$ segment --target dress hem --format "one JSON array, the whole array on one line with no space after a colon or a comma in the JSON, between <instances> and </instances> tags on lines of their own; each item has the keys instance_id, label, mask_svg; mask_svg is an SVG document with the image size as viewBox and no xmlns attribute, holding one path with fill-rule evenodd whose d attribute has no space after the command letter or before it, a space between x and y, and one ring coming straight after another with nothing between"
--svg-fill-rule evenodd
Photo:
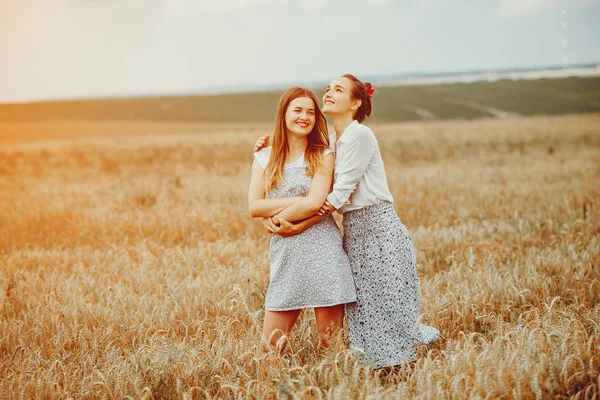
<instances>
[{"instance_id":1,"label":"dress hem","mask_svg":"<svg viewBox=\"0 0 600 400\"><path fill-rule=\"evenodd\" d=\"M351 300L353 301L349 301L335 302L330 304L324 305L315 305L295 307L285 308L265 308L266 311L289 311L305 309L312 308L319 308L330 307L338 305L343 305L356 302L358 300Z\"/></svg>"}]
</instances>

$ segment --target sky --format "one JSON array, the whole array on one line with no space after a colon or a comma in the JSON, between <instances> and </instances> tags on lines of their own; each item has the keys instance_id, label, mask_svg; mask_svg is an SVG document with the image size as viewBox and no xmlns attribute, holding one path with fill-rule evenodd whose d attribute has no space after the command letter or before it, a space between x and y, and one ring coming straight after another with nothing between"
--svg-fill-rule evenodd
<instances>
[{"instance_id":1,"label":"sky","mask_svg":"<svg viewBox=\"0 0 600 400\"><path fill-rule=\"evenodd\" d=\"M329 80L341 74L351 73L357 76L414 72L449 71L562 65L563 40L570 63L600 63L600 0L224 0L0 0L0 103L43 100L209 92L229 88L248 88Z\"/></svg>"}]
</instances>

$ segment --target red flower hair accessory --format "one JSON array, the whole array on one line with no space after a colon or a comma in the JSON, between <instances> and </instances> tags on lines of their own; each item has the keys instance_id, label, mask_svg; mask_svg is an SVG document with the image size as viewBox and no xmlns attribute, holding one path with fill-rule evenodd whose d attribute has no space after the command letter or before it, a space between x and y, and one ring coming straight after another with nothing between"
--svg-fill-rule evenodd
<instances>
[{"instance_id":1,"label":"red flower hair accessory","mask_svg":"<svg viewBox=\"0 0 600 400\"><path fill-rule=\"evenodd\" d=\"M366 83L365 86L369 99L371 99L375 90L370 84L371 83Z\"/></svg>"}]
</instances>

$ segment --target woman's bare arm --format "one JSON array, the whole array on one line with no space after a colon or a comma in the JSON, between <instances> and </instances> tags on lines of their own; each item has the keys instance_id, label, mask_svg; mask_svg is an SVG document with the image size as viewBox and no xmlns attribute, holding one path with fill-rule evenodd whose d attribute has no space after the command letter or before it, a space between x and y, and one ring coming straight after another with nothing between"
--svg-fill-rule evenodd
<instances>
[{"instance_id":1,"label":"woman's bare arm","mask_svg":"<svg viewBox=\"0 0 600 400\"><path fill-rule=\"evenodd\" d=\"M278 217L291 222L300 221L309 218L316 214L323 204L327 197L330 191L333 178L334 162L334 156L332 152L323 157L323 164L319 171L316 172L312 180L311 186L308 195L290 205L277 214Z\"/></svg>"},{"instance_id":2,"label":"woman's bare arm","mask_svg":"<svg viewBox=\"0 0 600 400\"><path fill-rule=\"evenodd\" d=\"M277 199L265 199L265 184L263 175L264 171L255 159L252 168L252 173L249 191L248 200L250 215L253 217L270 217L281 211L285 208L294 204L299 201L305 198L301 197L293 197Z\"/></svg>"},{"instance_id":3,"label":"woman's bare arm","mask_svg":"<svg viewBox=\"0 0 600 400\"><path fill-rule=\"evenodd\" d=\"M272 218L264 218L263 223L269 232L272 233L278 234L285 237L299 234L301 233L311 226L318 223L328 217L325 215L320 216L318 215L314 215L306 219L293 223L276 216ZM279 225L276 225L271 221L274 220Z\"/></svg>"}]
</instances>

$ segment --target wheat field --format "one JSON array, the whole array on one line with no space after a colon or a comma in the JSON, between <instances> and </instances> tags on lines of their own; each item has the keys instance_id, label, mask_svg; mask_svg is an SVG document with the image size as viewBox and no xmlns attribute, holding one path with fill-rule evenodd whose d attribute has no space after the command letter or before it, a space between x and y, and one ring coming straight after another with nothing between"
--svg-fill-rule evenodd
<instances>
[{"instance_id":1,"label":"wheat field","mask_svg":"<svg viewBox=\"0 0 600 400\"><path fill-rule=\"evenodd\" d=\"M420 347L418 361L391 371L374 370L355 361L344 347L320 348L312 311L305 311L296 325L284 356L263 352L259 343L268 275L268 236L260 224L249 217L246 199L254 140L269 128L263 125L161 126L148 135L117 124L99 134L85 134L89 124L79 124L81 135L60 136L60 124L47 129L55 134L29 135L0 142L0 398L186 399L199 398L336 398L347 399L406 398L438 399L487 398L499 399L600 398L600 114L524 118L520 119L399 123L375 125L397 211L410 232L418 254L422 320L440 329L441 337L434 345Z\"/></svg>"}]
</instances>

